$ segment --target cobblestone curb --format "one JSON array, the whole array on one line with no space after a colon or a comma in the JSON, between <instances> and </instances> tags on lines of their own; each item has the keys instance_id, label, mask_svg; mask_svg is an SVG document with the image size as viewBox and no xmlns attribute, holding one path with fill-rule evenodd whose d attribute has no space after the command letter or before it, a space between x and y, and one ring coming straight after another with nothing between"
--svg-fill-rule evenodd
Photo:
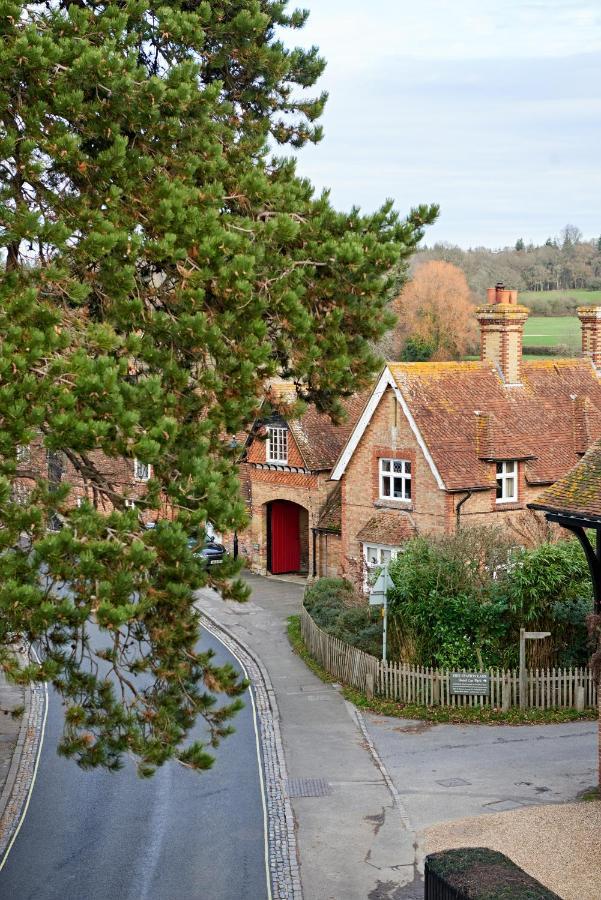
<instances>
[{"instance_id":1,"label":"cobblestone curb","mask_svg":"<svg viewBox=\"0 0 601 900\"><path fill-rule=\"evenodd\" d=\"M263 664L241 640L202 609L202 622L207 631L215 636L240 659L247 672L253 688L256 705L266 793L269 867L274 900L302 900L302 895L294 818L287 790L287 771L281 736L278 707L270 678Z\"/></svg>"},{"instance_id":2,"label":"cobblestone curb","mask_svg":"<svg viewBox=\"0 0 601 900\"><path fill-rule=\"evenodd\" d=\"M42 730L47 700L45 684L34 684L25 690L25 706L20 730L8 775L0 800L0 866L3 862L5 853L19 826L21 816L32 786L42 735Z\"/></svg>"}]
</instances>

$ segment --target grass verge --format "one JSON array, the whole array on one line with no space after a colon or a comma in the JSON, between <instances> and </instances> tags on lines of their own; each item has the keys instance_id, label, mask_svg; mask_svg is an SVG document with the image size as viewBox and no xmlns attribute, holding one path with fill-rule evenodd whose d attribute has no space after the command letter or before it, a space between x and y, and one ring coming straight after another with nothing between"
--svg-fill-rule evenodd
<instances>
[{"instance_id":1,"label":"grass verge","mask_svg":"<svg viewBox=\"0 0 601 900\"><path fill-rule=\"evenodd\" d=\"M362 692L346 685L341 685L343 696L360 709L387 716L411 719L418 719L438 723L471 724L496 724L519 725L559 723L581 720L593 720L598 717L595 709L586 709L582 712L572 709L557 708L545 710L512 708L507 712L491 707L444 707L407 704L375 697L370 699ZM288 620L287 632L292 649L319 678L326 683L333 683L337 681L322 666L311 657L302 639L299 616L291 616Z\"/></svg>"}]
</instances>

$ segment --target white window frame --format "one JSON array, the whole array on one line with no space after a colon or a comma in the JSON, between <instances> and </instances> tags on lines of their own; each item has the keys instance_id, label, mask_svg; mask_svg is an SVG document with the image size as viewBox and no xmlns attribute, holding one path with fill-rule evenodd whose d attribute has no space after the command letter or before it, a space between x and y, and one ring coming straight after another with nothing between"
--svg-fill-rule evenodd
<instances>
[{"instance_id":1,"label":"white window frame","mask_svg":"<svg viewBox=\"0 0 601 900\"><path fill-rule=\"evenodd\" d=\"M152 476L152 468L151 464L144 463L136 458L134 458L134 478L138 481L145 482L149 481Z\"/></svg>"},{"instance_id":2,"label":"white window frame","mask_svg":"<svg viewBox=\"0 0 601 900\"><path fill-rule=\"evenodd\" d=\"M518 501L518 473L519 475L518 461L514 460L505 460L496 463L496 489L501 489L501 496L496 496L496 504L510 503L514 503ZM513 483L513 489L509 488Z\"/></svg>"},{"instance_id":3,"label":"white window frame","mask_svg":"<svg viewBox=\"0 0 601 900\"><path fill-rule=\"evenodd\" d=\"M411 502L412 498L412 469L410 460L402 459L379 458L379 498L385 500L407 502ZM395 496L395 482L400 482L401 490L401 496ZM390 493L385 493L387 485Z\"/></svg>"},{"instance_id":4,"label":"white window frame","mask_svg":"<svg viewBox=\"0 0 601 900\"><path fill-rule=\"evenodd\" d=\"M125 508L132 509L136 509L136 503L135 499L131 498L125 498L124 500L124 504Z\"/></svg>"},{"instance_id":5,"label":"white window frame","mask_svg":"<svg viewBox=\"0 0 601 900\"><path fill-rule=\"evenodd\" d=\"M268 431L266 451L266 459L267 463L287 464L288 460L288 428L284 426L268 426Z\"/></svg>"},{"instance_id":6,"label":"white window frame","mask_svg":"<svg viewBox=\"0 0 601 900\"><path fill-rule=\"evenodd\" d=\"M366 541L362 543L362 552L364 567L364 591L367 592L369 588L369 581L370 575L380 567L390 562L396 558L402 550L398 547ZM377 558L377 562L370 562L369 556L374 551ZM388 554L388 558L383 558L384 554Z\"/></svg>"},{"instance_id":7,"label":"white window frame","mask_svg":"<svg viewBox=\"0 0 601 900\"><path fill-rule=\"evenodd\" d=\"M17 463L29 463L31 460L31 450L30 445L24 444L18 444L16 450L16 459Z\"/></svg>"}]
</instances>

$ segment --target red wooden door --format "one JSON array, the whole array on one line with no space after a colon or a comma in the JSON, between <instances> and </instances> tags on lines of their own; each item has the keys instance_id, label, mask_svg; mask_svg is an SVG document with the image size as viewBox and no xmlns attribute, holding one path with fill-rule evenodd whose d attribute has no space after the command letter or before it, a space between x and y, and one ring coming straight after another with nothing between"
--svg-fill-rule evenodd
<instances>
[{"instance_id":1,"label":"red wooden door","mask_svg":"<svg viewBox=\"0 0 601 900\"><path fill-rule=\"evenodd\" d=\"M271 574L278 574L294 572L298 572L300 568L300 541L299 518L299 506L286 501L274 501L271 505Z\"/></svg>"}]
</instances>

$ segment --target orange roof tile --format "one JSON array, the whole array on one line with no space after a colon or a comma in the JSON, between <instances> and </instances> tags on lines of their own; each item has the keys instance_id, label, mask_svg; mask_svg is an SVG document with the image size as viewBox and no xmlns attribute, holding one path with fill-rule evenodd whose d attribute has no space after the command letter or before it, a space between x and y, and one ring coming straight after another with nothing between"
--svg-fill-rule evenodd
<instances>
[{"instance_id":1,"label":"orange roof tile","mask_svg":"<svg viewBox=\"0 0 601 900\"><path fill-rule=\"evenodd\" d=\"M394 510L387 510L378 513L366 523L364 527L357 533L356 538L361 542L372 542L392 546L396 546L415 536L416 532L415 526L407 514Z\"/></svg>"},{"instance_id":2,"label":"orange roof tile","mask_svg":"<svg viewBox=\"0 0 601 900\"><path fill-rule=\"evenodd\" d=\"M550 487L544 490L534 504L528 504L532 508L574 516L579 516L586 519L591 518L601 520L601 441L597 441L587 452L578 463Z\"/></svg>"},{"instance_id":3,"label":"orange roof tile","mask_svg":"<svg viewBox=\"0 0 601 900\"><path fill-rule=\"evenodd\" d=\"M468 487L493 487L494 474L486 459L526 459L526 477L530 484L550 484L577 462L583 433L582 410L586 407L586 434L591 440L601 438L601 380L588 358L522 361L522 386L506 387L494 365L485 361L417 363L393 363L388 366L405 400L447 488L453 491ZM476 425L481 416L486 426Z\"/></svg>"}]
</instances>

